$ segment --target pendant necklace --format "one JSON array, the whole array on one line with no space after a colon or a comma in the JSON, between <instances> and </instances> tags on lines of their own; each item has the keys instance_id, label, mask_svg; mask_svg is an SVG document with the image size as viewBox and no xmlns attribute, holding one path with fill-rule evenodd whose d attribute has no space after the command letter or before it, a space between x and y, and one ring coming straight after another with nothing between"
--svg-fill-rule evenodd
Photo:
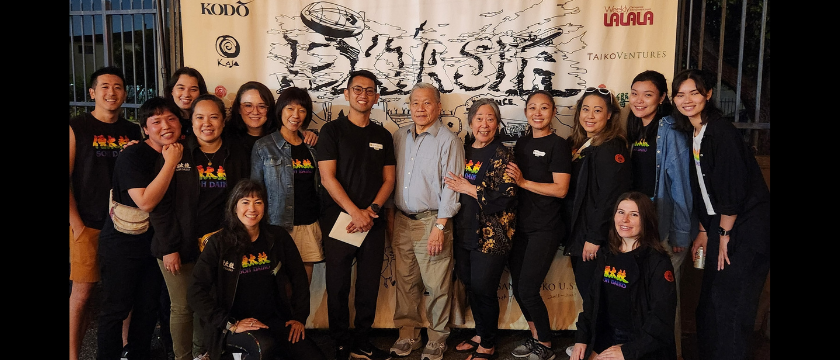
<instances>
[{"instance_id":1,"label":"pendant necklace","mask_svg":"<svg viewBox=\"0 0 840 360\"><path fill-rule=\"evenodd\" d=\"M214 159L216 154L216 152L214 152L212 157L208 157L206 153L202 150L200 150L205 157L208 161L207 165L210 166L214 165L213 164L212 159Z\"/></svg>"}]
</instances>

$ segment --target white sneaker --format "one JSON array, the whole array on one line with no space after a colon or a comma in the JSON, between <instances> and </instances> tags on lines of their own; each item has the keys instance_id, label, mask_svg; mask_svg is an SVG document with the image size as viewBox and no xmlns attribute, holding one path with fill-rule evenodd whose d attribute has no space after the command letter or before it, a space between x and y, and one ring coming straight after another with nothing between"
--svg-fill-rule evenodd
<instances>
[{"instance_id":1,"label":"white sneaker","mask_svg":"<svg viewBox=\"0 0 840 360\"><path fill-rule=\"evenodd\" d=\"M204 354L196 356L193 360L210 360L209 354L210 353L206 352Z\"/></svg>"}]
</instances>

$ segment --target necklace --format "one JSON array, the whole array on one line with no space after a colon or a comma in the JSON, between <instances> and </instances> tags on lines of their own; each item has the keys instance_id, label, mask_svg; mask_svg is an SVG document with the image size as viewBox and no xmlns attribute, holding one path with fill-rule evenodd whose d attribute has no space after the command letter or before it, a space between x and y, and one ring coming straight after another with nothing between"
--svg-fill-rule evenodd
<instances>
[{"instance_id":1,"label":"necklace","mask_svg":"<svg viewBox=\"0 0 840 360\"><path fill-rule=\"evenodd\" d=\"M212 157L208 157L206 153L204 151L200 150L205 157L208 161L207 165L210 166L214 165L213 164L212 159L214 159L216 154L216 152L214 152Z\"/></svg>"}]
</instances>

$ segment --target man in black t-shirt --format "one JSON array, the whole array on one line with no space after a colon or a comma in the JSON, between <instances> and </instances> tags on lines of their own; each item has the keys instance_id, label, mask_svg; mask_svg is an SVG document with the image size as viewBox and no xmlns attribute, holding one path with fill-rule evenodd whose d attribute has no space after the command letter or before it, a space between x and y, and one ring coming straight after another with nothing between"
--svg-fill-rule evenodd
<instances>
[{"instance_id":1,"label":"man in black t-shirt","mask_svg":"<svg viewBox=\"0 0 840 360\"><path fill-rule=\"evenodd\" d=\"M350 107L349 115L340 117L326 124L321 128L318 146L318 165L324 190L320 223L323 235L329 234L342 210L353 219L343 230L349 233L368 232L362 244L358 247L325 235L323 243L326 263L326 288L328 295L328 312L330 331L336 343L336 359L345 360L349 357L374 360L390 359L388 353L372 345L368 339L375 315L383 259L386 221L378 215L380 208L389 197L394 187L396 163L391 132L370 121L371 109L379 99L375 74L365 70L351 72L344 93ZM348 307L352 266L356 261L355 304L355 333L351 333L349 326L349 311Z\"/></svg>"},{"instance_id":2,"label":"man in black t-shirt","mask_svg":"<svg viewBox=\"0 0 840 360\"><path fill-rule=\"evenodd\" d=\"M86 308L92 288L100 279L100 271L97 259L98 239L108 213L108 199L116 157L127 144L142 139L139 126L131 123L121 116L121 106L126 98L125 82L122 70L114 67L104 67L91 74L89 94L95 104L94 110L74 117L69 121L69 174L70 180L69 199L70 251L70 278L72 285L69 302L70 328L70 359L77 359L83 336Z\"/></svg>"}]
</instances>

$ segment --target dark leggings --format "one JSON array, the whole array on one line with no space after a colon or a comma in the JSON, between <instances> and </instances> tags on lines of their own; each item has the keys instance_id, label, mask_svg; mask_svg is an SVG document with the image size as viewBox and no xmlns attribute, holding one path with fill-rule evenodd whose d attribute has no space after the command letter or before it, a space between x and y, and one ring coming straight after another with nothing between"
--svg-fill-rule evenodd
<instances>
[{"instance_id":1,"label":"dark leggings","mask_svg":"<svg viewBox=\"0 0 840 360\"><path fill-rule=\"evenodd\" d=\"M457 276L464 284L467 292L467 296L474 317L476 334L481 337L481 346L488 349L495 347L495 337L498 331L498 320L500 311L497 293L501 275L507 261L507 256L486 254L476 250L470 250L456 244L454 247L455 251L455 265Z\"/></svg>"},{"instance_id":2,"label":"dark leggings","mask_svg":"<svg viewBox=\"0 0 840 360\"><path fill-rule=\"evenodd\" d=\"M545 231L539 231L529 232L520 230L516 232L509 263L514 295L526 320L533 323L537 332L538 340L542 342L551 342L550 322L547 309L540 293L541 287L553 261L560 241L560 237L557 232Z\"/></svg>"},{"instance_id":3,"label":"dark leggings","mask_svg":"<svg viewBox=\"0 0 840 360\"><path fill-rule=\"evenodd\" d=\"M592 283L593 275L596 275L597 259L591 259L587 261L583 261L580 254L571 255L571 262L573 269L575 278L575 282L581 297L584 301ZM600 257L603 256L604 251L600 248L596 253L596 257Z\"/></svg>"},{"instance_id":4,"label":"dark leggings","mask_svg":"<svg viewBox=\"0 0 840 360\"><path fill-rule=\"evenodd\" d=\"M284 321L270 321L266 323L269 329L228 334L225 339L227 351L231 353L237 352L242 353L241 360L251 360L302 359L325 360L325 356L311 338L305 338L298 341L294 344L288 341L290 327L286 327Z\"/></svg>"}]
</instances>

